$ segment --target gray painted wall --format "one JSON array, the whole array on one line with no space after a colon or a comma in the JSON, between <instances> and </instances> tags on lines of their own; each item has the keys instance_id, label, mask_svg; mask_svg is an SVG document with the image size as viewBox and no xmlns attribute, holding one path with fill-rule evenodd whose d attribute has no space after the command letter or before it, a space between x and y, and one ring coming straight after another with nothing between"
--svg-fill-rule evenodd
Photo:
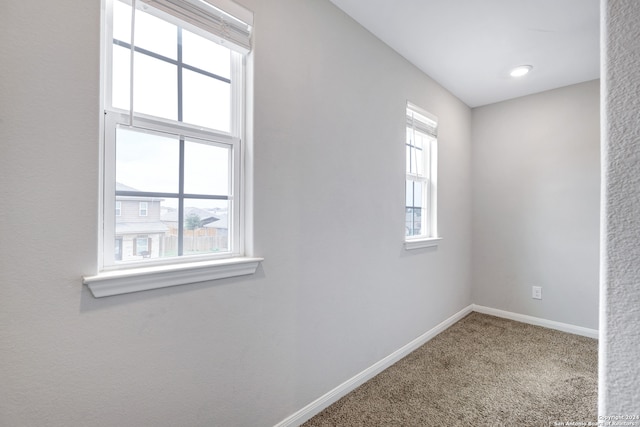
<instances>
[{"instance_id":1,"label":"gray painted wall","mask_svg":"<svg viewBox=\"0 0 640 427\"><path fill-rule=\"evenodd\" d=\"M471 303L470 282L471 199L470 190L470 109L325 0L245 0L246 6L255 11L254 248L265 260L256 275L95 300L81 284L81 276L95 273L97 259L100 5L98 1L64 0L53 2L3 2L0 19L0 139L0 186L2 243L0 255L0 424L10 426L271 426L404 345ZM408 99L440 117L440 230L444 240L437 250L404 251L404 108Z\"/></svg>"},{"instance_id":2,"label":"gray painted wall","mask_svg":"<svg viewBox=\"0 0 640 427\"><path fill-rule=\"evenodd\" d=\"M603 85L603 137L602 262L600 354L599 405L600 415L640 415L640 326L640 247L638 240L640 229L640 107L638 102L640 91L640 3L635 0L602 0L602 7Z\"/></svg>"},{"instance_id":3,"label":"gray painted wall","mask_svg":"<svg viewBox=\"0 0 640 427\"><path fill-rule=\"evenodd\" d=\"M599 208L599 161L600 139L599 116L599 81L592 81L473 109L472 113L473 249L472 298L475 304L598 330ZM542 286L542 300L532 300L532 285Z\"/></svg>"}]
</instances>

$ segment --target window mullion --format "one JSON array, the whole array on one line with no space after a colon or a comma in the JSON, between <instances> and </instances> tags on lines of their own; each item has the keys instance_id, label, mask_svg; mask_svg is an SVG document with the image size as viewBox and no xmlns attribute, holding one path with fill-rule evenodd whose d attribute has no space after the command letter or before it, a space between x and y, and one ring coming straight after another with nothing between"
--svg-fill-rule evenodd
<instances>
[{"instance_id":1,"label":"window mullion","mask_svg":"<svg viewBox=\"0 0 640 427\"><path fill-rule=\"evenodd\" d=\"M430 146L431 148L431 138L425 138L423 145L423 167L425 180L422 189L422 197L421 234L428 236L431 234L430 226L431 204L431 198L430 179L431 169L430 165L431 153Z\"/></svg>"},{"instance_id":2,"label":"window mullion","mask_svg":"<svg viewBox=\"0 0 640 427\"><path fill-rule=\"evenodd\" d=\"M438 231L437 227L438 223L437 218L437 179L438 169L437 165L438 153L438 143L437 139L433 138L430 143L430 155L429 162L430 166L429 185L429 198L430 208L429 213L430 235L434 237L438 235Z\"/></svg>"},{"instance_id":3,"label":"window mullion","mask_svg":"<svg viewBox=\"0 0 640 427\"><path fill-rule=\"evenodd\" d=\"M105 12L106 16L104 28L104 39L102 45L104 57L104 61L101 65L105 70L105 74L106 78L101 81L103 86L101 89L103 97L103 105L106 107L112 107L113 103L112 99L113 91L113 67L111 66L113 63L113 15L114 15L112 2L107 2Z\"/></svg>"},{"instance_id":4,"label":"window mullion","mask_svg":"<svg viewBox=\"0 0 640 427\"><path fill-rule=\"evenodd\" d=\"M417 152L417 143L416 138L415 121L412 116L412 132L411 130L412 141L413 149L412 147L413 155L413 163L414 161L413 167L416 175L419 176L419 173L417 157L418 157Z\"/></svg>"},{"instance_id":5,"label":"window mullion","mask_svg":"<svg viewBox=\"0 0 640 427\"><path fill-rule=\"evenodd\" d=\"M232 201L229 206L229 221L228 225L229 235L229 249L236 254L245 252L245 238L244 229L246 210L245 201L239 196L246 191L246 176L245 163L246 147L244 142L246 137L245 130L245 70L244 66L246 58L236 52L230 52L231 76L231 122L230 127L232 134L238 138L232 146L232 155L230 159L230 190Z\"/></svg>"},{"instance_id":6,"label":"window mullion","mask_svg":"<svg viewBox=\"0 0 640 427\"><path fill-rule=\"evenodd\" d=\"M130 85L130 89L129 121L129 125L133 127L134 111L134 89L135 71L134 67L135 51L135 28L136 6L136 0L132 0L131 9L131 30L130 38L131 42L130 53L130 67L129 71Z\"/></svg>"},{"instance_id":7,"label":"window mullion","mask_svg":"<svg viewBox=\"0 0 640 427\"><path fill-rule=\"evenodd\" d=\"M183 122L183 72L182 49L182 30L178 25L177 30L177 96L178 100L177 106L178 110L177 114L179 122Z\"/></svg>"},{"instance_id":8,"label":"window mullion","mask_svg":"<svg viewBox=\"0 0 640 427\"><path fill-rule=\"evenodd\" d=\"M180 138L179 159L179 186L178 209L178 256L182 256L184 247L183 245L184 231L184 162L185 142L183 137Z\"/></svg>"},{"instance_id":9,"label":"window mullion","mask_svg":"<svg viewBox=\"0 0 640 427\"><path fill-rule=\"evenodd\" d=\"M416 181L412 182L412 201L413 199L412 206L412 215L411 222L412 220L411 226L412 234L417 234L414 232L416 232L415 228L417 212L416 211L416 201L415 203L416 197L416 187L415 182Z\"/></svg>"},{"instance_id":10,"label":"window mullion","mask_svg":"<svg viewBox=\"0 0 640 427\"><path fill-rule=\"evenodd\" d=\"M185 155L185 140L181 135L179 145L179 187L178 210L178 256L182 256L184 252L184 177ZM179 123L183 121L183 84L182 39L182 30L179 25L177 28L177 76L178 110L177 114Z\"/></svg>"},{"instance_id":11,"label":"window mullion","mask_svg":"<svg viewBox=\"0 0 640 427\"><path fill-rule=\"evenodd\" d=\"M431 204L430 195L430 180L426 179L424 184L422 186L422 206L421 225L422 235L429 236L431 232L430 227Z\"/></svg>"}]
</instances>

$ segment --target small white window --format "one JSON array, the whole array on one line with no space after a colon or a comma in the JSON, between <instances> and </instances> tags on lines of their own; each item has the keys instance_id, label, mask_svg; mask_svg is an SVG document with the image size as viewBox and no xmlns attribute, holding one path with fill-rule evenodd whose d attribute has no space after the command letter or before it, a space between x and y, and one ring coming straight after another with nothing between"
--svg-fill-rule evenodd
<instances>
[{"instance_id":1,"label":"small white window","mask_svg":"<svg viewBox=\"0 0 640 427\"><path fill-rule=\"evenodd\" d=\"M116 201L115 204L115 215L116 217L120 217L122 214L122 205L121 201Z\"/></svg>"},{"instance_id":2,"label":"small white window","mask_svg":"<svg viewBox=\"0 0 640 427\"><path fill-rule=\"evenodd\" d=\"M144 217L148 216L148 203L146 202L139 202L139 216Z\"/></svg>"},{"instance_id":3,"label":"small white window","mask_svg":"<svg viewBox=\"0 0 640 427\"><path fill-rule=\"evenodd\" d=\"M405 239L407 243L426 242L432 242L438 239L437 224L437 120L434 116L412 104L408 103L406 113L406 137L405 141L406 161L405 206ZM429 246L431 244L421 244L413 247Z\"/></svg>"}]
</instances>

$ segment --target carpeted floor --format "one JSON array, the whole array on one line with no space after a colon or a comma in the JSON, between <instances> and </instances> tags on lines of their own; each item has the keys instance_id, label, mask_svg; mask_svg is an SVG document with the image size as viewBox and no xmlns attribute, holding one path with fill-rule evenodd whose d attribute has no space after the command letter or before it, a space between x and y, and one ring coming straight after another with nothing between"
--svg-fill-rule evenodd
<instances>
[{"instance_id":1,"label":"carpeted floor","mask_svg":"<svg viewBox=\"0 0 640 427\"><path fill-rule=\"evenodd\" d=\"M477 313L472 313L412 353L335 403L308 421L302 426L492 426L556 426L560 423L595 423L597 419L597 340Z\"/></svg>"}]
</instances>

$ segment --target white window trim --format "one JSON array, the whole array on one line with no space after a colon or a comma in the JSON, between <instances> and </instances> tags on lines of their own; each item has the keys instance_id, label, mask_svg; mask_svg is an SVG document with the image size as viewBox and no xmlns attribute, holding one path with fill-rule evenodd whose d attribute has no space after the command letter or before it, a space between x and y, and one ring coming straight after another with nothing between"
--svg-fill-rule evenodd
<instances>
[{"instance_id":1,"label":"white window trim","mask_svg":"<svg viewBox=\"0 0 640 427\"><path fill-rule=\"evenodd\" d=\"M147 217L148 215L148 208L149 210L148 202L139 202L138 216ZM144 210L143 208L144 205ZM144 211L144 215L143 213Z\"/></svg>"},{"instance_id":2,"label":"white window trim","mask_svg":"<svg viewBox=\"0 0 640 427\"><path fill-rule=\"evenodd\" d=\"M404 245L405 249L408 250L420 249L424 248L437 247L442 239L442 237L432 237L426 238L422 238L408 239L405 240Z\"/></svg>"},{"instance_id":3,"label":"white window trim","mask_svg":"<svg viewBox=\"0 0 640 427\"><path fill-rule=\"evenodd\" d=\"M193 283L203 282L220 279L254 274L263 258L249 257L232 258L175 264L144 267L133 269L118 270L103 272L97 275L83 277L83 284L87 285L93 296L97 298L149 290Z\"/></svg>"},{"instance_id":4,"label":"white window trim","mask_svg":"<svg viewBox=\"0 0 640 427\"><path fill-rule=\"evenodd\" d=\"M252 123L252 105L250 80L247 75L251 76L253 61L251 52L243 56L233 55L234 61L241 61L244 66L240 82L240 90L236 91L236 96L232 101L232 106L238 114L236 124L240 138L244 140L240 146L241 154L235 158L242 159L233 166L239 169L239 184L241 198L238 202L237 217L232 220L241 222L242 235L237 238L237 247L231 255L225 258L210 257L206 259L186 257L170 264L151 263L131 268L105 269L103 253L105 234L102 229L107 225L103 222L106 209L115 208L112 201L105 200L104 181L101 185L99 193L101 222L102 226L98 237L99 255L97 274L84 276L82 280L96 298L208 281L254 274L263 258L251 256L248 252L252 249L252 215L246 208L251 206L252 185L252 157L251 142L246 138L253 133L245 127L245 123ZM110 62L111 42L109 25L102 25L102 47L103 51L101 69L105 69L105 60ZM101 141L100 174L105 180L105 155L104 150L105 114L100 122ZM110 86L109 79L101 79L101 106L106 101L110 102ZM105 8L103 0L103 11L107 9L104 19L111 19L109 8ZM228 0L219 0L226 5Z\"/></svg>"},{"instance_id":5,"label":"white window trim","mask_svg":"<svg viewBox=\"0 0 640 427\"><path fill-rule=\"evenodd\" d=\"M410 250L437 247L442 239L438 233L437 210L437 180L438 172L437 168L438 150L438 138L434 134L435 143L429 145L428 163L424 170L429 172L425 176L421 176L407 172L405 178L405 185L408 178L416 181L420 181L426 184L423 190L423 200L426 200L428 208L422 218L422 230L429 230L429 234L424 234L416 236L404 236L404 246L405 250ZM437 124L438 120L436 116L419 107L411 102L407 102L407 107L433 121ZM406 133L406 124L405 126L405 135Z\"/></svg>"}]
</instances>

